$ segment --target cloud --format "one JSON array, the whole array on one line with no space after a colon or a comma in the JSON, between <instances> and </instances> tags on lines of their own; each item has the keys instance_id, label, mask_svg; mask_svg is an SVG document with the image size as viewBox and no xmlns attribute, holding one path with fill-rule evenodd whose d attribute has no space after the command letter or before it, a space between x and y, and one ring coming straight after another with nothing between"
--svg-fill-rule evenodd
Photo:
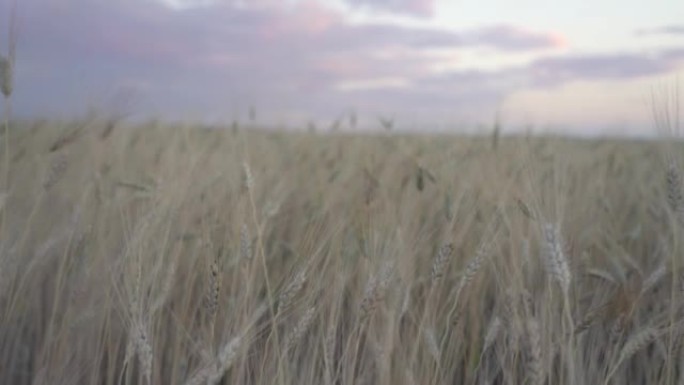
<instances>
[{"instance_id":1,"label":"cloud","mask_svg":"<svg viewBox=\"0 0 684 385\"><path fill-rule=\"evenodd\" d=\"M48 115L54 112L73 113L87 108L94 95L115 94L120 91L135 93L151 113L173 118L189 115L230 117L236 109L252 104L273 115L305 112L314 117L329 117L353 107L370 114L400 112L413 119L488 114L503 100L520 89L550 87L581 80L630 79L669 72L684 55L677 47L655 55L625 54L554 56L566 43L559 33L529 30L518 26L497 25L459 31L374 22L359 24L351 22L348 14L317 1L301 1L287 6L283 1L261 0L246 6L236 1L196 2L204 5L180 9L166 0L68 1L22 0L16 106L18 112L28 115ZM545 56L528 64L488 71L474 68L435 74L435 67L452 68L462 55L477 54L483 48L500 56L524 54L532 57ZM401 3L382 2L396 7Z\"/></svg>"},{"instance_id":2,"label":"cloud","mask_svg":"<svg viewBox=\"0 0 684 385\"><path fill-rule=\"evenodd\" d=\"M672 54L666 51L652 55L629 53L579 55L542 58L532 63L528 68L533 84L541 86L552 86L578 80L625 80L667 73L677 68L677 64Z\"/></svg>"},{"instance_id":3,"label":"cloud","mask_svg":"<svg viewBox=\"0 0 684 385\"><path fill-rule=\"evenodd\" d=\"M348 4L354 7L360 7L369 9L376 12L403 14L418 17L433 17L435 10L435 0L345 0Z\"/></svg>"},{"instance_id":4,"label":"cloud","mask_svg":"<svg viewBox=\"0 0 684 385\"><path fill-rule=\"evenodd\" d=\"M563 48L567 46L567 41L563 36L557 33L541 33L520 28L508 25L499 25L497 26L489 27L467 33L465 37L468 41L475 43L482 43L506 51L515 51L539 49L552 48Z\"/></svg>"},{"instance_id":5,"label":"cloud","mask_svg":"<svg viewBox=\"0 0 684 385\"><path fill-rule=\"evenodd\" d=\"M642 29L637 31L636 34L640 36L655 35L667 35L684 36L684 25L666 25L668 26L663 26L655 28L649 29Z\"/></svg>"},{"instance_id":6,"label":"cloud","mask_svg":"<svg viewBox=\"0 0 684 385\"><path fill-rule=\"evenodd\" d=\"M211 6L216 4L218 0L156 0L159 2L175 10L179 10L179 11L196 8L205 7Z\"/></svg>"},{"instance_id":7,"label":"cloud","mask_svg":"<svg viewBox=\"0 0 684 385\"><path fill-rule=\"evenodd\" d=\"M675 62L682 60L684 60L684 47L680 47L682 48L673 48L665 50L662 54L663 57L668 60Z\"/></svg>"},{"instance_id":8,"label":"cloud","mask_svg":"<svg viewBox=\"0 0 684 385\"><path fill-rule=\"evenodd\" d=\"M257 76L261 72L299 75L309 77L311 72L329 72L334 76L339 68L345 76L352 67L357 74L373 75L376 71L373 66L393 67L404 66L411 70L427 69L433 59L423 53L431 49L463 50L473 47L486 47L507 52L557 48L559 40L555 34L528 31L508 26L498 26L459 32L433 28L408 27L394 24L351 24L343 13L314 1L301 2L294 6L277 6L272 4L250 7L238 6L230 2L194 8L180 12L162 2L122 0L115 2L94 2L90 0L75 0L65 3L26 0L21 7L26 18L24 54L27 59L48 67L58 63L87 71L103 67L143 71L152 68L156 71L203 71L208 67L225 71L253 71ZM389 53L389 57L378 59L378 53ZM402 52L393 58L391 52Z\"/></svg>"}]
</instances>

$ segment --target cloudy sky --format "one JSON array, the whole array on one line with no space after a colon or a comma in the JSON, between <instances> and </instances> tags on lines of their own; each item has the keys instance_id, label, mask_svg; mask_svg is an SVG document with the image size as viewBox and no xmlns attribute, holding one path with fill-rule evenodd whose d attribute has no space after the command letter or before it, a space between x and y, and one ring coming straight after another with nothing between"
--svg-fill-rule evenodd
<instances>
[{"instance_id":1,"label":"cloudy sky","mask_svg":"<svg viewBox=\"0 0 684 385\"><path fill-rule=\"evenodd\" d=\"M574 133L611 132L641 132L651 129L650 101L653 92L676 86L684 67L684 0L580 0L568 1L518 0L19 0L17 71L15 110L20 116L65 117L82 114L90 108L172 119L195 119L210 122L246 119L251 105L255 108L257 120L266 124L304 125L313 120L321 127L354 111L362 125L377 125L378 117L392 118L402 127L422 129L471 126L492 122L498 113L505 125L548 126ZM0 0L0 46L4 51L7 36L5 20L11 0Z\"/></svg>"}]
</instances>

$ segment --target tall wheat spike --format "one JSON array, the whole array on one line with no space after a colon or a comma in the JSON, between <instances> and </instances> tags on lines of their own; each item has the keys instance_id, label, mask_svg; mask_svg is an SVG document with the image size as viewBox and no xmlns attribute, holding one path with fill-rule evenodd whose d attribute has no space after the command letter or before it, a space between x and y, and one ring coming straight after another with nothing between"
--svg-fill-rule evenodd
<instances>
[{"instance_id":1,"label":"tall wheat spike","mask_svg":"<svg viewBox=\"0 0 684 385\"><path fill-rule=\"evenodd\" d=\"M437 283L443 276L447 266L449 258L452 254L454 250L454 245L450 243L442 246L439 250L434 260L431 271L431 281L433 285Z\"/></svg>"},{"instance_id":2,"label":"tall wheat spike","mask_svg":"<svg viewBox=\"0 0 684 385\"><path fill-rule=\"evenodd\" d=\"M291 331L285 339L284 350L285 355L294 348L305 335L314 319L316 307L314 306L309 307L297 324Z\"/></svg>"},{"instance_id":3,"label":"tall wheat spike","mask_svg":"<svg viewBox=\"0 0 684 385\"><path fill-rule=\"evenodd\" d=\"M370 317L383 299L393 273L393 267L390 263L386 263L380 270L377 275L369 280L364 291L364 295L360 305L360 318L364 320Z\"/></svg>"},{"instance_id":4,"label":"tall wheat spike","mask_svg":"<svg viewBox=\"0 0 684 385\"><path fill-rule=\"evenodd\" d=\"M17 1L13 0L9 18L8 51L6 56L0 55L0 90L4 97L4 131L3 135L4 147L4 162L5 166L3 173L2 188L9 191L10 187L10 139L9 130L12 111L11 97L14 89L14 76L16 56L17 28L17 20L16 13ZM0 214L0 231L4 232L6 215L3 210ZM0 233L0 236L4 234Z\"/></svg>"},{"instance_id":5,"label":"tall wheat spike","mask_svg":"<svg viewBox=\"0 0 684 385\"><path fill-rule=\"evenodd\" d=\"M679 169L674 161L670 161L667 168L666 177L667 200L669 206L679 223L684 225L684 204L683 187L681 173Z\"/></svg>"},{"instance_id":6,"label":"tall wheat spike","mask_svg":"<svg viewBox=\"0 0 684 385\"><path fill-rule=\"evenodd\" d=\"M571 280L571 275L569 265L563 247L563 243L561 233L560 226L556 224L546 223L543 227L543 232L545 251L544 255L546 264L547 271L552 278L557 281L564 293L568 292Z\"/></svg>"},{"instance_id":7,"label":"tall wheat spike","mask_svg":"<svg viewBox=\"0 0 684 385\"><path fill-rule=\"evenodd\" d=\"M252 246L252 242L250 236L248 227L245 222L242 226L240 234L240 256L241 260L251 260L253 255Z\"/></svg>"},{"instance_id":8,"label":"tall wheat spike","mask_svg":"<svg viewBox=\"0 0 684 385\"><path fill-rule=\"evenodd\" d=\"M301 290L306 282L307 276L307 271L304 267L289 283L285 288L279 297L278 302L278 313L283 314L287 313L287 312L293 303L294 299Z\"/></svg>"},{"instance_id":9,"label":"tall wheat spike","mask_svg":"<svg viewBox=\"0 0 684 385\"><path fill-rule=\"evenodd\" d=\"M12 94L13 90L13 64L10 58L0 55L0 89L5 98L9 98Z\"/></svg>"},{"instance_id":10,"label":"tall wheat spike","mask_svg":"<svg viewBox=\"0 0 684 385\"><path fill-rule=\"evenodd\" d=\"M208 290L205 299L205 307L209 316L213 318L216 314L218 310L218 303L221 285L220 269L219 267L218 254L212 261L210 265Z\"/></svg>"},{"instance_id":11,"label":"tall wheat spike","mask_svg":"<svg viewBox=\"0 0 684 385\"><path fill-rule=\"evenodd\" d=\"M490 241L484 241L478 249L474 257L468 262L456 288L454 298L458 300L463 290L466 288L476 275L484 261L491 251L491 245Z\"/></svg>"},{"instance_id":12,"label":"tall wheat spike","mask_svg":"<svg viewBox=\"0 0 684 385\"><path fill-rule=\"evenodd\" d=\"M134 324L133 333L134 344L143 374L148 384L151 384L153 359L153 352L152 343L145 323L139 321Z\"/></svg>"},{"instance_id":13,"label":"tall wheat spike","mask_svg":"<svg viewBox=\"0 0 684 385\"><path fill-rule=\"evenodd\" d=\"M48 169L44 176L43 181L43 187L46 191L51 189L54 185L58 183L67 170L68 166L67 158L64 154L60 154L54 158L50 164Z\"/></svg>"},{"instance_id":14,"label":"tall wheat spike","mask_svg":"<svg viewBox=\"0 0 684 385\"><path fill-rule=\"evenodd\" d=\"M540 385L544 384L545 376L543 368L540 332L538 323L535 318L529 317L526 324L526 329L528 341L529 355L530 355L528 365L529 376L531 380L530 384Z\"/></svg>"},{"instance_id":15,"label":"tall wheat spike","mask_svg":"<svg viewBox=\"0 0 684 385\"><path fill-rule=\"evenodd\" d=\"M485 352L491 347L492 347L498 336L502 326L501 318L495 316L491 322L486 333L483 346L482 351Z\"/></svg>"},{"instance_id":16,"label":"tall wheat spike","mask_svg":"<svg viewBox=\"0 0 684 385\"><path fill-rule=\"evenodd\" d=\"M606 377L604 384L608 384L610 380L622 363L630 358L639 351L658 339L662 332L655 328L651 327L647 327L631 336L621 349L618 360L613 366Z\"/></svg>"}]
</instances>

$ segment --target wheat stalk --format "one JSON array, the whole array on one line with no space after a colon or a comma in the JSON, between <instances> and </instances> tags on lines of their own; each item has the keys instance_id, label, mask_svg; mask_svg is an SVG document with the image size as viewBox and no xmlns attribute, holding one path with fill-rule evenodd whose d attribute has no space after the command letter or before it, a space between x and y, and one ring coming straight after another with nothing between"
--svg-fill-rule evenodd
<instances>
[{"instance_id":1,"label":"wheat stalk","mask_svg":"<svg viewBox=\"0 0 684 385\"><path fill-rule=\"evenodd\" d=\"M393 270L391 263L386 263L380 270L377 276L370 279L369 280L364 291L364 295L360 304L360 318L364 320L370 317L384 298L385 293L391 279Z\"/></svg>"},{"instance_id":2,"label":"wheat stalk","mask_svg":"<svg viewBox=\"0 0 684 385\"><path fill-rule=\"evenodd\" d=\"M301 290L306 282L307 276L307 269L305 268L300 271L295 276L285 288L279 297L278 304L278 313L282 314L286 313L293 303L294 299Z\"/></svg>"},{"instance_id":3,"label":"wheat stalk","mask_svg":"<svg viewBox=\"0 0 684 385\"><path fill-rule=\"evenodd\" d=\"M337 346L337 330L334 322L330 322L326 332L325 341L324 358L327 374L330 382L336 369L335 360L335 350Z\"/></svg>"},{"instance_id":4,"label":"wheat stalk","mask_svg":"<svg viewBox=\"0 0 684 385\"><path fill-rule=\"evenodd\" d=\"M253 255L252 248L252 242L250 236L248 227L246 223L244 223L241 229L240 236L240 260L251 260Z\"/></svg>"},{"instance_id":5,"label":"wheat stalk","mask_svg":"<svg viewBox=\"0 0 684 385\"><path fill-rule=\"evenodd\" d=\"M490 253L491 242L482 242L475 255L467 264L456 288L454 297L456 301L459 299L462 292L470 283L474 278L480 269L485 259Z\"/></svg>"},{"instance_id":6,"label":"wheat stalk","mask_svg":"<svg viewBox=\"0 0 684 385\"><path fill-rule=\"evenodd\" d=\"M408 286L404 289L403 296L399 316L399 318L402 318L408 311L411 304L411 288L412 287Z\"/></svg>"},{"instance_id":7,"label":"wheat stalk","mask_svg":"<svg viewBox=\"0 0 684 385\"><path fill-rule=\"evenodd\" d=\"M486 333L482 350L483 354L491 347L492 347L498 336L502 327L502 323L501 319L496 315L491 322Z\"/></svg>"},{"instance_id":8,"label":"wheat stalk","mask_svg":"<svg viewBox=\"0 0 684 385\"><path fill-rule=\"evenodd\" d=\"M560 226L556 224L546 223L543 227L543 232L545 251L544 255L548 274L559 284L564 294L568 294L571 280L571 274L567 259L563 249L563 243L561 233Z\"/></svg>"},{"instance_id":9,"label":"wheat stalk","mask_svg":"<svg viewBox=\"0 0 684 385\"><path fill-rule=\"evenodd\" d=\"M220 349L218 354L214 361L202 367L190 378L185 383L185 385L202 385L209 384L214 385L219 383L225 374L232 366L237 358L238 352L243 342L243 336L237 336L230 340Z\"/></svg>"},{"instance_id":10,"label":"wheat stalk","mask_svg":"<svg viewBox=\"0 0 684 385\"><path fill-rule=\"evenodd\" d=\"M283 353L286 354L292 350L297 343L302 339L304 335L308 330L311 324L314 319L315 313L315 306L312 306L306 311L297 324L290 332L287 336L285 340Z\"/></svg>"},{"instance_id":11,"label":"wheat stalk","mask_svg":"<svg viewBox=\"0 0 684 385\"><path fill-rule=\"evenodd\" d=\"M3 187L6 191L10 191L10 139L9 134L10 120L12 113L11 97L14 87L14 75L16 56L17 29L16 24L17 20L16 13L17 2L13 0L10 15L8 41L8 51L6 56L0 55L0 90L4 97L4 161L5 165L3 179ZM6 214L3 210L0 214L0 231L5 232L5 227Z\"/></svg>"},{"instance_id":12,"label":"wheat stalk","mask_svg":"<svg viewBox=\"0 0 684 385\"><path fill-rule=\"evenodd\" d=\"M242 336L237 336L224 345L219 351L216 364L216 370L208 376L208 384L214 385L219 383L225 374L232 366L236 358L243 341Z\"/></svg>"},{"instance_id":13,"label":"wheat stalk","mask_svg":"<svg viewBox=\"0 0 684 385\"><path fill-rule=\"evenodd\" d=\"M14 65L11 58L0 55L0 89L5 98L9 99L12 94L13 90L13 75Z\"/></svg>"},{"instance_id":14,"label":"wheat stalk","mask_svg":"<svg viewBox=\"0 0 684 385\"><path fill-rule=\"evenodd\" d=\"M667 273L667 266L665 263L661 263L643 282L641 292L642 294L653 288L664 278Z\"/></svg>"},{"instance_id":15,"label":"wheat stalk","mask_svg":"<svg viewBox=\"0 0 684 385\"><path fill-rule=\"evenodd\" d=\"M136 354L144 377L149 385L151 384L153 360L153 351L151 339L150 339L146 324L141 317L136 317L133 323L126 355L126 361L130 360L134 354Z\"/></svg>"},{"instance_id":16,"label":"wheat stalk","mask_svg":"<svg viewBox=\"0 0 684 385\"><path fill-rule=\"evenodd\" d=\"M449 258L453 252L455 247L451 243L441 246L435 258L432 266L430 278L433 286L443 277L443 276L447 266Z\"/></svg>"},{"instance_id":17,"label":"wheat stalk","mask_svg":"<svg viewBox=\"0 0 684 385\"><path fill-rule=\"evenodd\" d=\"M50 166L44 177L42 186L45 191L50 190L60 180L67 170L68 164L66 157L63 153L58 156L56 156L50 164Z\"/></svg>"},{"instance_id":18,"label":"wheat stalk","mask_svg":"<svg viewBox=\"0 0 684 385\"><path fill-rule=\"evenodd\" d=\"M623 362L633 356L637 352L641 350L654 341L660 336L660 332L654 328L650 327L641 331L630 337L630 338L625 344L620 353L620 357L618 361L618 364Z\"/></svg>"},{"instance_id":19,"label":"wheat stalk","mask_svg":"<svg viewBox=\"0 0 684 385\"><path fill-rule=\"evenodd\" d=\"M670 208L675 215L680 224L684 224L684 201L682 180L681 173L679 169L674 161L670 161L667 168L666 177L667 200Z\"/></svg>"},{"instance_id":20,"label":"wheat stalk","mask_svg":"<svg viewBox=\"0 0 684 385\"><path fill-rule=\"evenodd\" d=\"M0 193L0 213L3 212L4 209L6 205L6 203L8 199L8 194L7 192L4 192Z\"/></svg>"},{"instance_id":21,"label":"wheat stalk","mask_svg":"<svg viewBox=\"0 0 684 385\"><path fill-rule=\"evenodd\" d=\"M659 338L661 334L660 331L652 327L648 327L636 333L630 337L621 350L617 361L607 375L604 383L607 384L622 363L630 358L635 354Z\"/></svg>"},{"instance_id":22,"label":"wheat stalk","mask_svg":"<svg viewBox=\"0 0 684 385\"><path fill-rule=\"evenodd\" d=\"M543 367L540 334L538 321L531 317L527 319L526 325L526 329L528 340L529 354L530 356L528 364L528 369L531 380L531 384L536 385L540 385L544 384L545 378Z\"/></svg>"},{"instance_id":23,"label":"wheat stalk","mask_svg":"<svg viewBox=\"0 0 684 385\"><path fill-rule=\"evenodd\" d=\"M219 267L218 254L213 260L210 265L209 270L209 279L208 290L206 295L204 304L208 314L213 320L218 310L218 304L221 285L220 269Z\"/></svg>"},{"instance_id":24,"label":"wheat stalk","mask_svg":"<svg viewBox=\"0 0 684 385\"><path fill-rule=\"evenodd\" d=\"M243 163L243 180L245 188L249 191L253 191L254 184L254 180L248 163L246 161L244 162Z\"/></svg>"},{"instance_id":25,"label":"wheat stalk","mask_svg":"<svg viewBox=\"0 0 684 385\"><path fill-rule=\"evenodd\" d=\"M157 311L163 307L169 296L172 290L178 262L179 257L175 256L171 258L171 263L167 268L160 292L155 301L150 308L150 313L153 314Z\"/></svg>"},{"instance_id":26,"label":"wheat stalk","mask_svg":"<svg viewBox=\"0 0 684 385\"><path fill-rule=\"evenodd\" d=\"M6 99L10 98L13 92L14 86L14 74L16 58L17 27L16 6L16 1L12 3L12 8L10 12L10 21L8 39L8 51L6 56L0 55L0 90Z\"/></svg>"},{"instance_id":27,"label":"wheat stalk","mask_svg":"<svg viewBox=\"0 0 684 385\"><path fill-rule=\"evenodd\" d=\"M424 337L425 342L428 351L436 363L440 361L440 350L439 345L437 341L436 334L434 328L430 327L428 328L424 328L422 333Z\"/></svg>"},{"instance_id":28,"label":"wheat stalk","mask_svg":"<svg viewBox=\"0 0 684 385\"><path fill-rule=\"evenodd\" d=\"M594 308L588 311L583 319L579 322L575 328L574 333L579 334L589 329L599 318L604 313L606 309L606 305L602 305Z\"/></svg>"}]
</instances>

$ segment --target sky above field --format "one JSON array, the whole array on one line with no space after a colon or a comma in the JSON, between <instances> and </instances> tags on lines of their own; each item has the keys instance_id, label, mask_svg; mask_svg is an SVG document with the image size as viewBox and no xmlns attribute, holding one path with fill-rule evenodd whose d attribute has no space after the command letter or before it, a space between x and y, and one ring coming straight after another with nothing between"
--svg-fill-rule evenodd
<instances>
[{"instance_id":1,"label":"sky above field","mask_svg":"<svg viewBox=\"0 0 684 385\"><path fill-rule=\"evenodd\" d=\"M79 116L92 109L106 113L215 122L249 119L251 109L257 122L270 125L307 126L312 122L323 130L339 119L342 128L349 125L348 116L355 114L359 125L377 128L379 119L393 119L401 128L460 128L492 123L497 115L505 128L528 126L577 133L637 133L652 130L651 96L676 85L684 67L684 1L678 0L581 0L561 2L530 0L97 0L19 0L18 5L17 73L15 107L18 116ZM0 47L6 48L6 17L12 0L0 0Z\"/></svg>"}]
</instances>

